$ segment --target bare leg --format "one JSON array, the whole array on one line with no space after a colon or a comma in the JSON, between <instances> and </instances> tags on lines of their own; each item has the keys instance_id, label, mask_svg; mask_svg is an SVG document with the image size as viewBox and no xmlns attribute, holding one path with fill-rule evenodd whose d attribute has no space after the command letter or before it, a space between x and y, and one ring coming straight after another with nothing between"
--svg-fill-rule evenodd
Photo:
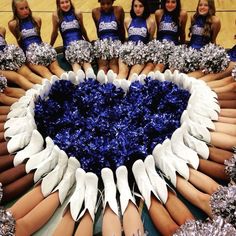
<instances>
[{"instance_id":1,"label":"bare leg","mask_svg":"<svg viewBox=\"0 0 236 236\"><path fill-rule=\"evenodd\" d=\"M15 181L20 178L26 174L25 169L25 164L21 164L17 166L0 173L0 181L3 185L4 186L9 184Z\"/></svg>"},{"instance_id":2,"label":"bare leg","mask_svg":"<svg viewBox=\"0 0 236 236\"><path fill-rule=\"evenodd\" d=\"M188 76L196 78L200 78L204 76L204 73L202 71L198 70L199 71L196 71L188 73Z\"/></svg>"},{"instance_id":3,"label":"bare leg","mask_svg":"<svg viewBox=\"0 0 236 236\"><path fill-rule=\"evenodd\" d=\"M110 69L115 73L117 74L119 72L118 59L114 58L115 59L111 59L109 62L109 69Z\"/></svg>"},{"instance_id":4,"label":"bare leg","mask_svg":"<svg viewBox=\"0 0 236 236\"><path fill-rule=\"evenodd\" d=\"M236 109L236 99L234 100L219 100L219 104L221 108L231 108Z\"/></svg>"},{"instance_id":5,"label":"bare leg","mask_svg":"<svg viewBox=\"0 0 236 236\"><path fill-rule=\"evenodd\" d=\"M105 236L109 236L113 235L117 236L121 236L121 223L119 217L113 212L109 206L106 206L103 217L102 228L102 235Z\"/></svg>"},{"instance_id":6,"label":"bare leg","mask_svg":"<svg viewBox=\"0 0 236 236\"><path fill-rule=\"evenodd\" d=\"M4 90L4 94L10 97L15 98L19 98L25 95L25 90L24 90L20 88L16 88L8 87Z\"/></svg>"},{"instance_id":7,"label":"bare leg","mask_svg":"<svg viewBox=\"0 0 236 236\"><path fill-rule=\"evenodd\" d=\"M136 206L130 201L128 204L126 211L124 212L123 219L123 227L125 235L128 236L138 235L138 233L139 231L142 236L144 234L144 230L143 225L140 214Z\"/></svg>"},{"instance_id":8,"label":"bare leg","mask_svg":"<svg viewBox=\"0 0 236 236\"><path fill-rule=\"evenodd\" d=\"M230 76L223 78L223 79L211 81L206 83L208 84L207 85L211 88L216 88L224 86L232 82L234 82L233 77L231 76Z\"/></svg>"},{"instance_id":9,"label":"bare leg","mask_svg":"<svg viewBox=\"0 0 236 236\"><path fill-rule=\"evenodd\" d=\"M106 74L108 70L108 64L107 60L98 59L98 70L103 70L105 73Z\"/></svg>"},{"instance_id":10,"label":"bare leg","mask_svg":"<svg viewBox=\"0 0 236 236\"><path fill-rule=\"evenodd\" d=\"M86 72L87 69L92 68L92 65L90 63L86 62L84 62L82 66L85 72Z\"/></svg>"},{"instance_id":11,"label":"bare leg","mask_svg":"<svg viewBox=\"0 0 236 236\"><path fill-rule=\"evenodd\" d=\"M120 79L126 79L128 78L129 70L130 69L129 66L124 63L123 63L121 59L120 58L118 62L119 64L119 72L117 78Z\"/></svg>"},{"instance_id":12,"label":"bare leg","mask_svg":"<svg viewBox=\"0 0 236 236\"><path fill-rule=\"evenodd\" d=\"M5 156L1 156L0 159L0 172L2 173L3 171L13 167L13 162L14 156L8 155L3 155Z\"/></svg>"},{"instance_id":13,"label":"bare leg","mask_svg":"<svg viewBox=\"0 0 236 236\"><path fill-rule=\"evenodd\" d=\"M217 93L222 93L234 91L235 93L236 89L236 82L231 82L233 83L230 83L226 85L221 87L213 88L213 90Z\"/></svg>"},{"instance_id":14,"label":"bare leg","mask_svg":"<svg viewBox=\"0 0 236 236\"><path fill-rule=\"evenodd\" d=\"M202 173L192 168L189 168L190 173L189 182L192 184L197 188L202 191L206 193L211 194L217 190L219 186L219 184L213 180L213 179Z\"/></svg>"},{"instance_id":15,"label":"bare leg","mask_svg":"<svg viewBox=\"0 0 236 236\"><path fill-rule=\"evenodd\" d=\"M232 158L233 154L232 152L224 150L219 148L213 147L209 147L210 155L209 154L209 159L215 162L222 164L224 164L224 161L229 159Z\"/></svg>"},{"instance_id":16,"label":"bare leg","mask_svg":"<svg viewBox=\"0 0 236 236\"><path fill-rule=\"evenodd\" d=\"M63 235L64 236L72 236L74 231L75 221L73 219L71 215L70 210L67 210L65 214L60 221L55 230L53 233L53 236Z\"/></svg>"},{"instance_id":17,"label":"bare leg","mask_svg":"<svg viewBox=\"0 0 236 236\"><path fill-rule=\"evenodd\" d=\"M180 194L191 203L199 208L205 212L208 216L212 218L212 211L210 205L210 195L201 192L185 179L179 176L177 176L177 183L176 187Z\"/></svg>"},{"instance_id":18,"label":"bare leg","mask_svg":"<svg viewBox=\"0 0 236 236\"><path fill-rule=\"evenodd\" d=\"M165 68L165 65L163 64L156 64L154 68L154 72L158 71L163 72Z\"/></svg>"},{"instance_id":19,"label":"bare leg","mask_svg":"<svg viewBox=\"0 0 236 236\"><path fill-rule=\"evenodd\" d=\"M220 117L221 116L227 117L236 118L236 109L230 109L224 108L226 109L221 109L220 113Z\"/></svg>"},{"instance_id":20,"label":"bare leg","mask_svg":"<svg viewBox=\"0 0 236 236\"><path fill-rule=\"evenodd\" d=\"M210 177L223 180L228 180L228 177L225 172L225 165L217 163L212 161L201 159L200 158L199 171L200 171L205 174L209 176Z\"/></svg>"},{"instance_id":21,"label":"bare leg","mask_svg":"<svg viewBox=\"0 0 236 236\"><path fill-rule=\"evenodd\" d=\"M34 182L33 179L33 173L30 173L26 175L12 183L8 185L3 188L3 197L2 202L4 203L9 202L25 193L27 191L31 188Z\"/></svg>"},{"instance_id":22,"label":"bare leg","mask_svg":"<svg viewBox=\"0 0 236 236\"><path fill-rule=\"evenodd\" d=\"M5 123L7 119L7 115L6 114L2 114L2 116L0 113L0 121L1 123Z\"/></svg>"},{"instance_id":23,"label":"bare leg","mask_svg":"<svg viewBox=\"0 0 236 236\"><path fill-rule=\"evenodd\" d=\"M174 234L179 227L174 221L171 217L168 212L160 202L153 196L151 196L151 205L149 210L149 214L152 220L152 221L157 229L161 234L161 235L170 236Z\"/></svg>"},{"instance_id":24,"label":"bare leg","mask_svg":"<svg viewBox=\"0 0 236 236\"><path fill-rule=\"evenodd\" d=\"M214 122L216 128L215 131L218 132L228 134L234 136L236 136L236 125L232 124L223 123L219 122Z\"/></svg>"},{"instance_id":25,"label":"bare leg","mask_svg":"<svg viewBox=\"0 0 236 236\"><path fill-rule=\"evenodd\" d=\"M19 100L16 98L11 97L3 93L0 93L0 103L1 103L5 105L11 105Z\"/></svg>"},{"instance_id":26,"label":"bare leg","mask_svg":"<svg viewBox=\"0 0 236 236\"><path fill-rule=\"evenodd\" d=\"M34 208L27 214L23 217L17 220L16 223L16 236L20 236L31 235L42 227L51 217L54 213L58 207L60 203L59 201L58 192L54 192L42 201Z\"/></svg>"},{"instance_id":27,"label":"bare leg","mask_svg":"<svg viewBox=\"0 0 236 236\"><path fill-rule=\"evenodd\" d=\"M4 142L5 138L4 140L4 132L0 132L0 142Z\"/></svg>"},{"instance_id":28,"label":"bare leg","mask_svg":"<svg viewBox=\"0 0 236 236\"><path fill-rule=\"evenodd\" d=\"M229 135L227 134L216 132L210 132L211 134L211 143L215 146L219 148L229 150L231 151L233 146L235 146L236 144L236 137L234 136Z\"/></svg>"},{"instance_id":29,"label":"bare leg","mask_svg":"<svg viewBox=\"0 0 236 236\"><path fill-rule=\"evenodd\" d=\"M65 72L59 65L57 60L55 61L53 61L49 66L50 71L54 74L59 77Z\"/></svg>"},{"instance_id":30,"label":"bare leg","mask_svg":"<svg viewBox=\"0 0 236 236\"><path fill-rule=\"evenodd\" d=\"M46 78L50 80L52 75L53 75L49 70L47 67L40 65L35 65L30 63L28 64L27 64L30 69L44 78Z\"/></svg>"},{"instance_id":31,"label":"bare leg","mask_svg":"<svg viewBox=\"0 0 236 236\"><path fill-rule=\"evenodd\" d=\"M128 80L131 80L133 73L135 73L140 74L140 73L143 69L145 65L141 65L138 64L134 65L130 68L130 72L129 75Z\"/></svg>"},{"instance_id":32,"label":"bare leg","mask_svg":"<svg viewBox=\"0 0 236 236\"><path fill-rule=\"evenodd\" d=\"M0 123L0 131L3 132L4 130L4 124L6 123Z\"/></svg>"},{"instance_id":33,"label":"bare leg","mask_svg":"<svg viewBox=\"0 0 236 236\"><path fill-rule=\"evenodd\" d=\"M81 66L77 63L75 63L71 65L73 70L75 73L80 69L81 69Z\"/></svg>"},{"instance_id":34,"label":"bare leg","mask_svg":"<svg viewBox=\"0 0 236 236\"><path fill-rule=\"evenodd\" d=\"M0 115L7 115L8 114L10 110L10 106L0 106Z\"/></svg>"},{"instance_id":35,"label":"bare leg","mask_svg":"<svg viewBox=\"0 0 236 236\"><path fill-rule=\"evenodd\" d=\"M236 96L236 92L231 92L233 91L229 92L224 92L216 94L218 95L218 100L231 100L235 99Z\"/></svg>"},{"instance_id":36,"label":"bare leg","mask_svg":"<svg viewBox=\"0 0 236 236\"><path fill-rule=\"evenodd\" d=\"M79 225L78 226L74 235L75 236L82 236L80 235L87 236L92 236L93 234L93 222L91 217L89 213L88 212L87 210L80 221Z\"/></svg>"},{"instance_id":37,"label":"bare leg","mask_svg":"<svg viewBox=\"0 0 236 236\"><path fill-rule=\"evenodd\" d=\"M184 204L172 191L168 191L168 198L166 203L165 206L173 219L179 226L185 223L186 221L187 220L194 219L194 217L187 207Z\"/></svg>"},{"instance_id":38,"label":"bare leg","mask_svg":"<svg viewBox=\"0 0 236 236\"><path fill-rule=\"evenodd\" d=\"M219 116L218 121L219 122L223 123L232 124L236 125L236 118L231 118L227 117Z\"/></svg>"},{"instance_id":39,"label":"bare leg","mask_svg":"<svg viewBox=\"0 0 236 236\"><path fill-rule=\"evenodd\" d=\"M12 82L13 83L17 84L17 85L25 90L32 88L33 84L34 83L32 83L26 79L26 78L14 71L4 71L0 70L0 73L7 78L7 80Z\"/></svg>"},{"instance_id":40,"label":"bare leg","mask_svg":"<svg viewBox=\"0 0 236 236\"><path fill-rule=\"evenodd\" d=\"M7 147L7 142L4 142L0 143L0 156L9 154Z\"/></svg>"},{"instance_id":41,"label":"bare leg","mask_svg":"<svg viewBox=\"0 0 236 236\"><path fill-rule=\"evenodd\" d=\"M36 206L44 199L44 197L41 191L41 187L42 186L38 185L37 186L23 196L11 207L9 209L12 213L14 217L16 220L23 217L24 216L29 212Z\"/></svg>"},{"instance_id":42,"label":"bare leg","mask_svg":"<svg viewBox=\"0 0 236 236\"><path fill-rule=\"evenodd\" d=\"M154 64L150 62L148 62L145 66L141 73L142 74L148 75L148 73L154 70Z\"/></svg>"},{"instance_id":43,"label":"bare leg","mask_svg":"<svg viewBox=\"0 0 236 236\"><path fill-rule=\"evenodd\" d=\"M42 80L43 78L34 73L25 65L23 65L17 72L22 75L27 79L34 84L41 84L42 82Z\"/></svg>"}]
</instances>

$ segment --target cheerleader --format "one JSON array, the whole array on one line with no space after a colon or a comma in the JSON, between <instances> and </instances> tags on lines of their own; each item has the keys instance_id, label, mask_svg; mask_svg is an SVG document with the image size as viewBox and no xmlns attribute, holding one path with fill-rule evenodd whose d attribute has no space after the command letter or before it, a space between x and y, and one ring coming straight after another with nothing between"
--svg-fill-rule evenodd
<instances>
[{"instance_id":1,"label":"cheerleader","mask_svg":"<svg viewBox=\"0 0 236 236\"><path fill-rule=\"evenodd\" d=\"M215 15L215 5L214 0L199 0L196 12L191 18L191 23L189 36L191 37L189 45L193 48L198 49L202 48L202 47L211 42L212 43L216 43L216 39L221 27L220 19L216 16Z\"/></svg>"},{"instance_id":2,"label":"cheerleader","mask_svg":"<svg viewBox=\"0 0 236 236\"><path fill-rule=\"evenodd\" d=\"M94 72L90 63L91 63L93 59L92 54L92 46L89 42L88 36L83 24L83 17L81 12L75 10L73 3L69 0L57 0L56 3L57 7L57 11L53 13L52 17L53 29L51 36L50 44L53 46L58 35L58 30L60 30L61 35L63 39L63 44L65 51L65 56L67 60L72 66L74 72L81 71L81 65L86 73L86 77L91 77L95 78Z\"/></svg>"},{"instance_id":3,"label":"cheerleader","mask_svg":"<svg viewBox=\"0 0 236 236\"><path fill-rule=\"evenodd\" d=\"M152 68L152 63L146 63L147 59L146 58L147 50L148 50L146 45L149 41L153 39L154 34L155 30L155 23L153 19L151 19L150 14L149 8L147 2L142 0L133 0L131 5L130 16L125 19L125 27L127 31L128 35L128 42L124 44L121 48L120 52L119 67L119 73L117 78L124 79L128 78L130 80L133 74L133 73L138 74L142 73L143 74L147 74Z\"/></svg>"},{"instance_id":4,"label":"cheerleader","mask_svg":"<svg viewBox=\"0 0 236 236\"><path fill-rule=\"evenodd\" d=\"M92 15L97 31L97 35L99 40L96 41L94 45L95 51L95 55L98 60L98 70L102 70L106 73L110 68L113 72L118 73L118 50L121 45L121 42L124 42L125 38L124 21L124 9L120 6L113 6L114 0L98 0L100 7L92 9Z\"/></svg>"},{"instance_id":5,"label":"cheerleader","mask_svg":"<svg viewBox=\"0 0 236 236\"><path fill-rule=\"evenodd\" d=\"M27 0L13 0L12 3L13 19L9 21L8 25L10 30L16 38L19 45L22 48L26 55L28 66L34 71L43 77L50 79L53 74L60 76L64 71L60 68L56 59L57 54L55 50L49 45L45 43L43 43L40 35L41 23L41 18L32 16L32 12L28 4Z\"/></svg>"}]
</instances>

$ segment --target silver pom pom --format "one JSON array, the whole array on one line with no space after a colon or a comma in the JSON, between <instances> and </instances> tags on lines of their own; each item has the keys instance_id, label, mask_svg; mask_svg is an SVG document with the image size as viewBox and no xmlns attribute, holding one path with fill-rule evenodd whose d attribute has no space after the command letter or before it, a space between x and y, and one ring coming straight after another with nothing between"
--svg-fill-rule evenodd
<instances>
[{"instance_id":1,"label":"silver pom pom","mask_svg":"<svg viewBox=\"0 0 236 236\"><path fill-rule=\"evenodd\" d=\"M187 45L179 45L175 47L175 49L172 54L170 54L168 61L169 62L169 66L170 68L179 70L180 72L187 73L198 70L199 68L199 62L201 59L201 53L195 49L191 48L192 47L187 47Z\"/></svg>"},{"instance_id":2,"label":"silver pom pom","mask_svg":"<svg viewBox=\"0 0 236 236\"><path fill-rule=\"evenodd\" d=\"M71 64L77 63L80 64L84 62L89 62L90 64L93 60L93 56L92 51L93 53L93 48L90 42L84 40L80 40L78 41L74 41L69 44L65 51L65 57L67 61Z\"/></svg>"},{"instance_id":3,"label":"silver pom pom","mask_svg":"<svg viewBox=\"0 0 236 236\"><path fill-rule=\"evenodd\" d=\"M236 64L235 64L233 69L232 70L232 76L235 81L236 81Z\"/></svg>"},{"instance_id":4,"label":"silver pom pom","mask_svg":"<svg viewBox=\"0 0 236 236\"><path fill-rule=\"evenodd\" d=\"M10 44L6 46L1 53L0 58L0 69L3 70L7 70L16 71L25 63L26 59L25 55L22 49L19 47L15 45Z\"/></svg>"},{"instance_id":5,"label":"silver pom pom","mask_svg":"<svg viewBox=\"0 0 236 236\"><path fill-rule=\"evenodd\" d=\"M0 92L3 92L7 86L7 81L6 77L5 77L1 75L0 76Z\"/></svg>"},{"instance_id":6,"label":"silver pom pom","mask_svg":"<svg viewBox=\"0 0 236 236\"><path fill-rule=\"evenodd\" d=\"M217 217L218 216L219 216L223 217L226 221L227 222L231 224L235 227L236 227L236 185L232 185L234 186L226 187L221 186L219 189L219 190L212 194L210 203L212 210L213 215Z\"/></svg>"},{"instance_id":7,"label":"silver pom pom","mask_svg":"<svg viewBox=\"0 0 236 236\"><path fill-rule=\"evenodd\" d=\"M26 55L27 61L33 64L38 65L49 66L52 62L56 60L57 54L55 50L50 44L46 43L36 44L38 43L31 43L26 52Z\"/></svg>"},{"instance_id":8,"label":"silver pom pom","mask_svg":"<svg viewBox=\"0 0 236 236\"><path fill-rule=\"evenodd\" d=\"M179 228L173 236L232 236L236 235L236 229L230 224L226 222L223 218L219 217L217 217L212 221L208 219L206 222L199 220L193 221L195 220L189 220Z\"/></svg>"},{"instance_id":9,"label":"silver pom pom","mask_svg":"<svg viewBox=\"0 0 236 236\"><path fill-rule=\"evenodd\" d=\"M205 73L216 73L220 72L224 70L228 67L230 60L228 55L225 49L224 48L211 43L210 43L201 48L201 50L202 58L200 62L200 69Z\"/></svg>"},{"instance_id":10,"label":"silver pom pom","mask_svg":"<svg viewBox=\"0 0 236 236\"><path fill-rule=\"evenodd\" d=\"M168 64L168 59L171 54L175 51L175 45L174 43L170 41L164 40L161 42L155 39L151 41L150 41L147 46L148 46L148 51L147 60L150 61L151 61L156 64L163 64L167 66Z\"/></svg>"},{"instance_id":11,"label":"silver pom pom","mask_svg":"<svg viewBox=\"0 0 236 236\"><path fill-rule=\"evenodd\" d=\"M10 212L5 210L3 207L0 207L0 235L3 236L14 236L15 234L15 220Z\"/></svg>"},{"instance_id":12,"label":"silver pom pom","mask_svg":"<svg viewBox=\"0 0 236 236\"><path fill-rule=\"evenodd\" d=\"M233 157L231 159L227 160L224 161L225 166L226 164L225 171L228 176L229 176L232 183L232 184L236 184L236 157L234 154Z\"/></svg>"},{"instance_id":13,"label":"silver pom pom","mask_svg":"<svg viewBox=\"0 0 236 236\"><path fill-rule=\"evenodd\" d=\"M95 41L93 45L93 53L95 58L106 60L110 60L114 58L118 58L119 56L119 50L122 44L121 45L121 41L117 40L114 41L110 39L99 40L99 39Z\"/></svg>"},{"instance_id":14,"label":"silver pom pom","mask_svg":"<svg viewBox=\"0 0 236 236\"><path fill-rule=\"evenodd\" d=\"M144 44L144 43L140 41L136 44L134 42L130 41L129 42L125 42L121 47L120 50L119 55L121 59L126 65L131 66L135 65L136 64L143 64L148 61L147 60L148 50L148 46Z\"/></svg>"}]
</instances>

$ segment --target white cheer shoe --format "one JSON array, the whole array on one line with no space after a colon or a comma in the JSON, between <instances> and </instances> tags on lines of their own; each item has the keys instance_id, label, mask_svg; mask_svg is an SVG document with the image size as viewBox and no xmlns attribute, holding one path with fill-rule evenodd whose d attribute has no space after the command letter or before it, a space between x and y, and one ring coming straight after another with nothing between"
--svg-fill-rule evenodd
<instances>
[{"instance_id":1,"label":"white cheer shoe","mask_svg":"<svg viewBox=\"0 0 236 236\"><path fill-rule=\"evenodd\" d=\"M130 201L138 208L135 201L134 197L133 197L129 186L128 179L128 172L126 167L125 166L121 166L117 168L116 171L117 186L120 196L120 198L121 212L123 216L128 206L129 201Z\"/></svg>"},{"instance_id":2,"label":"white cheer shoe","mask_svg":"<svg viewBox=\"0 0 236 236\"><path fill-rule=\"evenodd\" d=\"M115 184L112 170L109 168L103 168L101 171L101 176L103 181L104 187L104 193L105 197L103 205L104 212L106 207L108 205L114 213L118 216L119 216L117 200L116 199L116 186Z\"/></svg>"},{"instance_id":3,"label":"white cheer shoe","mask_svg":"<svg viewBox=\"0 0 236 236\"><path fill-rule=\"evenodd\" d=\"M43 178L41 184L41 190L44 197L47 197L59 183L61 180L66 169L68 162L68 157L64 151L62 150L59 151L58 162L54 169L50 172L44 177Z\"/></svg>"},{"instance_id":4,"label":"white cheer shoe","mask_svg":"<svg viewBox=\"0 0 236 236\"><path fill-rule=\"evenodd\" d=\"M158 195L164 205L167 201L168 197L168 192L166 183L164 179L159 176L155 168L155 163L154 159L152 155L148 155L145 159L144 162L146 171L148 175L150 181L154 189Z\"/></svg>"},{"instance_id":5,"label":"white cheer shoe","mask_svg":"<svg viewBox=\"0 0 236 236\"><path fill-rule=\"evenodd\" d=\"M54 142L53 141L50 137L46 137L45 141L46 143L46 148L35 154L30 156L28 161L27 162L25 166L26 172L27 173L28 173L33 170L38 168L39 165L46 159L50 156L54 146Z\"/></svg>"},{"instance_id":6,"label":"white cheer shoe","mask_svg":"<svg viewBox=\"0 0 236 236\"><path fill-rule=\"evenodd\" d=\"M132 171L136 182L138 187L141 194L144 199L147 209L150 209L151 203L151 194L153 194L160 202L160 199L154 189L150 182L150 181L146 172L145 166L143 161L139 159L140 160L135 161L132 167Z\"/></svg>"},{"instance_id":7,"label":"white cheer shoe","mask_svg":"<svg viewBox=\"0 0 236 236\"><path fill-rule=\"evenodd\" d=\"M27 159L31 157L30 156L35 154L39 152L43 149L44 141L44 140L40 133L35 129L36 130L33 130L31 138L29 144L23 149L16 153L16 154L14 157L13 162L14 166L16 166L20 164Z\"/></svg>"}]
</instances>

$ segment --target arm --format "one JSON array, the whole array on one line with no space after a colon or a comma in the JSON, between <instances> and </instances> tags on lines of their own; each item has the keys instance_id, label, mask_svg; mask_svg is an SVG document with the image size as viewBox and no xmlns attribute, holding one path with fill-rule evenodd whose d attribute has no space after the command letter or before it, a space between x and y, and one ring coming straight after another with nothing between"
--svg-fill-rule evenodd
<instances>
[{"instance_id":1,"label":"arm","mask_svg":"<svg viewBox=\"0 0 236 236\"><path fill-rule=\"evenodd\" d=\"M0 27L0 33L3 37L4 39L6 34L6 29L4 27Z\"/></svg>"},{"instance_id":2,"label":"arm","mask_svg":"<svg viewBox=\"0 0 236 236\"><path fill-rule=\"evenodd\" d=\"M55 11L52 15L52 21L53 29L51 35L50 44L53 46L57 38L58 34L59 24L58 17Z\"/></svg>"},{"instance_id":3,"label":"arm","mask_svg":"<svg viewBox=\"0 0 236 236\"><path fill-rule=\"evenodd\" d=\"M147 22L149 33L150 37L149 35L149 40L152 40L154 36L155 30L155 24L154 20L149 17L147 21Z\"/></svg>"},{"instance_id":4,"label":"arm","mask_svg":"<svg viewBox=\"0 0 236 236\"><path fill-rule=\"evenodd\" d=\"M16 39L18 44L19 44L19 40L16 30L16 21L14 20L12 20L8 22L8 27L10 31L14 36Z\"/></svg>"},{"instance_id":5,"label":"arm","mask_svg":"<svg viewBox=\"0 0 236 236\"><path fill-rule=\"evenodd\" d=\"M124 18L125 14L123 8L119 6L118 6L116 7L115 8L115 15L117 19L118 25L118 29L120 34L120 38L122 42L122 44L125 40L125 33L124 22Z\"/></svg>"},{"instance_id":6,"label":"arm","mask_svg":"<svg viewBox=\"0 0 236 236\"><path fill-rule=\"evenodd\" d=\"M97 33L97 38L99 34L98 33L98 26L99 12L98 8L96 8L92 10L92 17L95 24L96 29Z\"/></svg>"},{"instance_id":7,"label":"arm","mask_svg":"<svg viewBox=\"0 0 236 236\"><path fill-rule=\"evenodd\" d=\"M158 36L158 32L159 26L161 19L161 18L163 14L163 10L162 9L158 9L157 11L156 9L155 15L155 19L157 27L157 38Z\"/></svg>"},{"instance_id":8,"label":"arm","mask_svg":"<svg viewBox=\"0 0 236 236\"><path fill-rule=\"evenodd\" d=\"M180 16L180 41L181 43L185 43L186 38L185 27L186 29L187 16L188 18L187 13L186 11L181 11Z\"/></svg>"},{"instance_id":9,"label":"arm","mask_svg":"<svg viewBox=\"0 0 236 236\"><path fill-rule=\"evenodd\" d=\"M221 27L221 23L218 17L214 16L213 19L211 29L212 27L212 36L211 41L212 43L216 43L216 38L219 32Z\"/></svg>"},{"instance_id":10,"label":"arm","mask_svg":"<svg viewBox=\"0 0 236 236\"><path fill-rule=\"evenodd\" d=\"M81 12L75 12L75 14L76 16L79 21L81 29L82 34L85 40L90 41L87 34L86 30L83 23L83 17Z\"/></svg>"}]
</instances>

